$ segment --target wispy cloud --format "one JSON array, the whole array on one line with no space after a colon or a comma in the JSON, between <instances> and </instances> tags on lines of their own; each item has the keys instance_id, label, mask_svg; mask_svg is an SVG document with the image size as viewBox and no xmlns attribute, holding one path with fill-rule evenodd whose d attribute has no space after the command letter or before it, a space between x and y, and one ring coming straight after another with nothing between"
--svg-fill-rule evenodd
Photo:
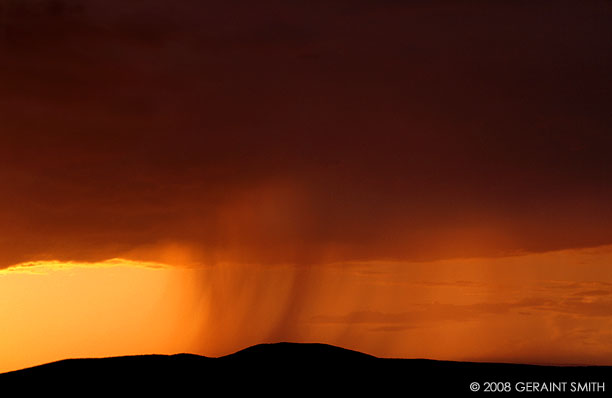
<instances>
[{"instance_id":1,"label":"wispy cloud","mask_svg":"<svg viewBox=\"0 0 612 398\"><path fill-rule=\"evenodd\" d=\"M4 274L26 273L31 274L44 274L56 271L68 270L76 268L111 267L127 266L132 267L159 268L164 268L169 267L169 265L157 262L143 261L137 261L119 258L113 258L104 261L96 262L61 261L57 260L43 261L35 261L20 263L0 270L0 276Z\"/></svg>"}]
</instances>

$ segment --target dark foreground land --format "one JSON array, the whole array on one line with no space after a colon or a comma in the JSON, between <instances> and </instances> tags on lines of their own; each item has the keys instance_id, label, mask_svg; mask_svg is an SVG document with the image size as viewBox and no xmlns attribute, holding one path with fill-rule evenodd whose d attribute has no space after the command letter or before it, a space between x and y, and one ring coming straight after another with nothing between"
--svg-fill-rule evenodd
<instances>
[{"instance_id":1,"label":"dark foreground land","mask_svg":"<svg viewBox=\"0 0 612 398\"><path fill-rule=\"evenodd\" d=\"M69 359L0 375L0 388L5 391L16 386L20 391L37 390L77 393L82 396L103 392L131 393L168 392L174 396L184 394L202 396L242 393L263 393L269 396L288 396L303 395L328 396L332 394L366 394L380 396L421 396L442 392L465 395L491 393L506 395L512 393L549 395L551 392L573 394L584 392L598 396L610 395L612 387L612 367L565 367L437 361L417 359L383 359L325 344L306 344L280 343L258 345L221 358L209 358L190 354L133 356L96 359ZM471 392L470 387L477 388L471 383L478 383L478 392Z\"/></svg>"}]
</instances>

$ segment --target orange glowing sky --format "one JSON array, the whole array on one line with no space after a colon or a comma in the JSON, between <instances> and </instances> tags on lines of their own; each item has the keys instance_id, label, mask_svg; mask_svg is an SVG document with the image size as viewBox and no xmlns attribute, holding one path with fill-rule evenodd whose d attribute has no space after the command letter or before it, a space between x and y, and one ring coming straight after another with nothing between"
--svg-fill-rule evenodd
<instances>
[{"instance_id":1,"label":"orange glowing sky","mask_svg":"<svg viewBox=\"0 0 612 398\"><path fill-rule=\"evenodd\" d=\"M217 356L260 342L299 341L331 343L381 356L515 362L612 364L612 183L612 112L612 23L612 4L606 0L505 2L501 1L268 1L254 5L236 1L0 0L0 372L68 357L187 352Z\"/></svg>"},{"instance_id":2,"label":"orange glowing sky","mask_svg":"<svg viewBox=\"0 0 612 398\"><path fill-rule=\"evenodd\" d=\"M0 272L0 317L4 320L0 336L0 372L69 357L95 357L132 354L192 352L210 356L224 355L253 344L279 341L324 342L387 357L423 357L440 359L575 364L612 364L612 269L612 245L597 248L561 251L494 258L455 259L430 262L353 262L311 267L220 264L207 267L166 266L154 263L138 263L117 259L91 264L45 262L23 265Z\"/></svg>"}]
</instances>

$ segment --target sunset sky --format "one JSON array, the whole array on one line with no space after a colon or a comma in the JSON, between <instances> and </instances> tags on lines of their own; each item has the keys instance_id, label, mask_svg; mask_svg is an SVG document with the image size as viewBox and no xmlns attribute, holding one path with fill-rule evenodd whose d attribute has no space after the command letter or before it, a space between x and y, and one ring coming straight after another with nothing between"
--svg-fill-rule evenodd
<instances>
[{"instance_id":1,"label":"sunset sky","mask_svg":"<svg viewBox=\"0 0 612 398\"><path fill-rule=\"evenodd\" d=\"M148 1L93 0L0 0L0 372L70 357L189 352L212 356L224 355L253 344L279 341L324 342L387 357L567 364L612 364L612 2L605 0L444 0Z\"/></svg>"}]
</instances>

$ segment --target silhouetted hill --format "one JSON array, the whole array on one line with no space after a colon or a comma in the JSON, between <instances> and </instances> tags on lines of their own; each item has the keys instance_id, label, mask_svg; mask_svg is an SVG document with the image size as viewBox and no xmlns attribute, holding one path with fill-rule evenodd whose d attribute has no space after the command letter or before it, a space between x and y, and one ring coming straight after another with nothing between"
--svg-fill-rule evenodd
<instances>
[{"instance_id":1,"label":"silhouetted hill","mask_svg":"<svg viewBox=\"0 0 612 398\"><path fill-rule=\"evenodd\" d=\"M293 343L281 342L283 343L265 344L261 344L252 346L232 354L219 358L224 360L241 361L261 361L265 359L267 361L291 361L295 359L302 361L317 361L323 358L329 361L343 362L350 361L359 361L376 359L376 357L356 351L351 350L327 344L309 343Z\"/></svg>"},{"instance_id":2,"label":"silhouetted hill","mask_svg":"<svg viewBox=\"0 0 612 398\"><path fill-rule=\"evenodd\" d=\"M315 394L319 395L357 393L409 396L413 393L451 392L472 394L469 383L478 382L481 387L478 393L483 393L487 382L503 382L494 386L504 389L533 389L536 382L541 390L543 384L554 382L556 387L570 393L579 388L600 389L603 382L607 391L612 385L612 367L567 367L438 361L419 359L393 359L379 358L358 352L323 344L278 343L257 345L224 357L212 358L188 354L132 356L95 359L69 359L0 375L0 386L5 388L15 386L22 390L43 389L46 393L51 391L83 393L116 391L138 393L168 391L175 395L197 391L212 393L258 392L273 395Z\"/></svg>"}]
</instances>

